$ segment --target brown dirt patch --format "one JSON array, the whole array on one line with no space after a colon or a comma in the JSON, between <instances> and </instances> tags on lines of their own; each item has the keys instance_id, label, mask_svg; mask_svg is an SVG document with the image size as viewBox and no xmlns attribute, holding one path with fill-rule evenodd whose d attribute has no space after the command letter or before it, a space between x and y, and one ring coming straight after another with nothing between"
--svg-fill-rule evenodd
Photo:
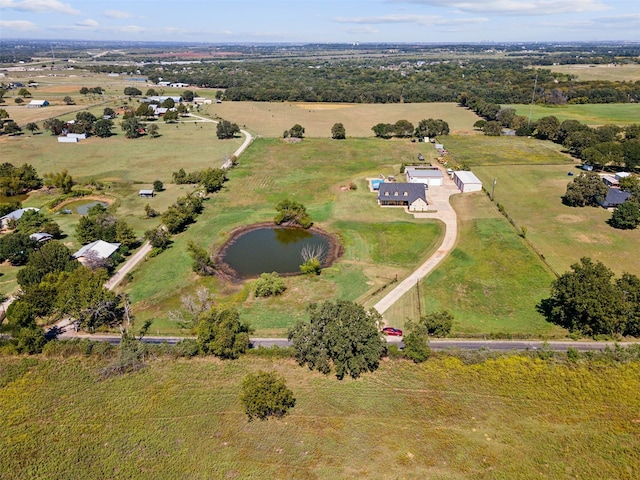
<instances>
[{"instance_id":1,"label":"brown dirt patch","mask_svg":"<svg viewBox=\"0 0 640 480\"><path fill-rule=\"evenodd\" d=\"M604 244L609 245L613 243L611 239L605 235L601 234L591 234L579 233L574 236L575 240L581 243L590 244Z\"/></svg>"},{"instance_id":2,"label":"brown dirt patch","mask_svg":"<svg viewBox=\"0 0 640 480\"><path fill-rule=\"evenodd\" d=\"M585 221L585 217L578 215L565 214L561 214L556 217L556 219L559 223L568 224L574 224L579 223Z\"/></svg>"}]
</instances>

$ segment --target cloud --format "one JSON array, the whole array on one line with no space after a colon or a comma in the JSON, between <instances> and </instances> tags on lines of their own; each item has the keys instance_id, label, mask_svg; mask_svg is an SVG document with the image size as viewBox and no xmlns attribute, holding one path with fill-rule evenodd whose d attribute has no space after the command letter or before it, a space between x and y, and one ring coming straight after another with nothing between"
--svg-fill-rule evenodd
<instances>
[{"instance_id":1,"label":"cloud","mask_svg":"<svg viewBox=\"0 0 640 480\"><path fill-rule=\"evenodd\" d=\"M95 28L99 27L99 23L96 21L92 19L85 19L85 20L78 22L75 23L74 26L82 28Z\"/></svg>"},{"instance_id":2,"label":"cloud","mask_svg":"<svg viewBox=\"0 0 640 480\"><path fill-rule=\"evenodd\" d=\"M118 10L107 10L103 12L104 16L109 18L116 19L124 19L131 18L134 16L133 15L127 12Z\"/></svg>"},{"instance_id":3,"label":"cloud","mask_svg":"<svg viewBox=\"0 0 640 480\"><path fill-rule=\"evenodd\" d=\"M72 15L76 15L80 13L78 10L72 8L69 4L63 3L58 0L0 0L0 9L8 9L38 13L60 13Z\"/></svg>"},{"instance_id":4,"label":"cloud","mask_svg":"<svg viewBox=\"0 0 640 480\"><path fill-rule=\"evenodd\" d=\"M640 14L631 14L614 16L597 18L581 21L572 21L560 23L556 22L550 22L542 23L544 27L562 28L575 30L623 31L629 30L636 31L640 30Z\"/></svg>"},{"instance_id":5,"label":"cloud","mask_svg":"<svg viewBox=\"0 0 640 480\"><path fill-rule=\"evenodd\" d=\"M434 7L452 8L462 12L494 14L499 15L551 15L569 13L581 13L606 10L610 8L600 0L488 0L482 1L470 0L466 1L450 0L389 0L393 3L403 3L416 4Z\"/></svg>"},{"instance_id":6,"label":"cloud","mask_svg":"<svg viewBox=\"0 0 640 480\"><path fill-rule=\"evenodd\" d=\"M29 31L38 30L35 24L29 21L15 20L17 21L0 21L0 28L2 29L18 31L25 31L23 32Z\"/></svg>"},{"instance_id":7,"label":"cloud","mask_svg":"<svg viewBox=\"0 0 640 480\"><path fill-rule=\"evenodd\" d=\"M335 22L342 23L367 24L391 24L410 23L428 26L458 25L483 23L489 21L485 18L460 18L456 19L430 15L406 14L392 14L367 17L355 17L351 18L345 17L337 17L333 19Z\"/></svg>"}]
</instances>

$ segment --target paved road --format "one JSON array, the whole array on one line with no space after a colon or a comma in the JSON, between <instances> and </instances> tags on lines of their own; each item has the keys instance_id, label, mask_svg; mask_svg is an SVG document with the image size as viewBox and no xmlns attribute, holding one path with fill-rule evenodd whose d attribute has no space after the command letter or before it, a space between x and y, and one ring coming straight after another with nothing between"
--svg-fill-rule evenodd
<instances>
[{"instance_id":1,"label":"paved road","mask_svg":"<svg viewBox=\"0 0 640 480\"><path fill-rule=\"evenodd\" d=\"M442 262L455 246L458 234L457 216L449 201L450 195L461 193L445 172L443 186L430 188L427 195L429 204L438 211L431 213L414 213L415 218L433 218L441 220L445 225L445 233L441 244L435 253L377 303L373 307L383 315L392 305L411 289L415 287L417 282L429 274Z\"/></svg>"},{"instance_id":2,"label":"paved road","mask_svg":"<svg viewBox=\"0 0 640 480\"><path fill-rule=\"evenodd\" d=\"M571 346L581 352L590 351L598 351L617 345L624 347L640 344L640 342L617 342L571 341L551 341L547 342L531 340L478 340L456 339L434 339L430 341L430 349L439 351L455 349L468 350L513 351L524 351L537 350L545 348L558 352L566 352ZM92 335L72 332L65 332L57 337L61 339L84 338L96 341L102 341L117 345L120 341L120 336L99 334ZM292 344L285 338L251 338L251 344L253 348L262 347L288 347ZM144 343L155 344L167 343L173 345L187 338L192 339L196 337L167 337L149 336L143 338ZM402 339L398 337L386 337L388 344L396 344L403 347Z\"/></svg>"}]
</instances>

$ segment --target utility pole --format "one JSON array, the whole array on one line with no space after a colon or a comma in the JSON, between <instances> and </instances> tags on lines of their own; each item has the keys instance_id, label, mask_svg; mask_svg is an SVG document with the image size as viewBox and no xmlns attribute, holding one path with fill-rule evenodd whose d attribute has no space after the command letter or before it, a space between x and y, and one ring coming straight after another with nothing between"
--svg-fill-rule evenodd
<instances>
[{"instance_id":1,"label":"utility pole","mask_svg":"<svg viewBox=\"0 0 640 480\"><path fill-rule=\"evenodd\" d=\"M529 128L530 127L532 111L537 85L538 76L536 74L535 78L533 91L532 95L532 99L530 107L530 112L529 114L527 127Z\"/></svg>"},{"instance_id":2,"label":"utility pole","mask_svg":"<svg viewBox=\"0 0 640 480\"><path fill-rule=\"evenodd\" d=\"M497 182L497 178L494 178L492 186L491 200L493 201L494 200L494 196L495 186Z\"/></svg>"},{"instance_id":3,"label":"utility pole","mask_svg":"<svg viewBox=\"0 0 640 480\"><path fill-rule=\"evenodd\" d=\"M420 289L419 284L420 286L420 280L418 280L416 281L417 301L418 313L418 317L421 318L421 306L420 293Z\"/></svg>"}]
</instances>

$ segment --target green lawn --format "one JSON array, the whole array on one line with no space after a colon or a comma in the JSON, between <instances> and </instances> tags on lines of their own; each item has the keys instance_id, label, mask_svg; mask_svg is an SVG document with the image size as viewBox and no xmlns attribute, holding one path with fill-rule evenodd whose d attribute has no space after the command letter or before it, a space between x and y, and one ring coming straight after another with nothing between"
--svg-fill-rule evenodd
<instances>
[{"instance_id":1,"label":"green lawn","mask_svg":"<svg viewBox=\"0 0 640 480\"><path fill-rule=\"evenodd\" d=\"M179 309L181 296L191 294L201 285L211 289L218 305L238 306L242 314L257 330L256 335L282 335L295 320L304 314L308 302L334 298L357 300L397 277L401 278L426 259L440 241L442 230L439 223L427 220L415 220L400 209L381 209L377 207L374 193L368 190L366 178L399 173L400 162L409 161L417 156L419 145L408 141L387 141L376 139L350 139L338 142L321 139L307 139L296 145L273 139L258 139L242 158L239 165L230 172L230 179L221 192L214 194L206 203L205 211L187 231L175 237L173 246L159 256L144 263L134 275L134 282L127 287L140 318L155 318L153 330L157 332L176 333L179 329L167 319L167 311ZM304 204L318 226L337 236L344 247L344 254L339 261L317 278L292 277L286 280L288 288L280 298L254 299L246 285L213 279L199 279L191 271L186 245L192 239L213 252L221 246L234 228L258 222L270 221L275 213L275 205L284 198L291 198ZM346 188L351 181L357 185L356 191Z\"/></svg>"},{"instance_id":2,"label":"green lawn","mask_svg":"<svg viewBox=\"0 0 640 480\"><path fill-rule=\"evenodd\" d=\"M535 105L532 107L529 105L503 105L503 108L515 108L518 115L529 117L531 113L531 120L536 120L542 117L551 116L557 117L561 122L565 120L576 120L589 125L596 125L613 124L624 125L640 122L640 105L633 103L626 104L591 104L552 106L542 105Z\"/></svg>"},{"instance_id":3,"label":"green lawn","mask_svg":"<svg viewBox=\"0 0 640 480\"><path fill-rule=\"evenodd\" d=\"M64 478L156 479L161 478L299 479L344 478L523 479L636 479L640 474L640 369L638 363L620 364L579 363L567 365L514 356L465 365L456 358L441 356L419 365L403 361L384 361L378 371L359 380L338 381L298 366L292 360L272 360L250 357L225 362L207 358L175 360L160 356L141 371L101 381L97 373L106 363L92 358L3 358L0 367L0 468L4 480ZM275 371L284 376L296 399L296 406L281 420L247 422L238 398L242 377L258 370Z\"/></svg>"},{"instance_id":4,"label":"green lawn","mask_svg":"<svg viewBox=\"0 0 640 480\"><path fill-rule=\"evenodd\" d=\"M416 319L420 313L448 310L454 315L453 336L503 333L519 336L564 336L567 332L546 322L535 310L536 303L549 294L549 288L554 276L509 223L483 193L453 196L453 204L459 216L459 241L452 253L436 270L421 282L419 294L416 287L410 291L385 314L389 324L403 327L407 318Z\"/></svg>"}]
</instances>

